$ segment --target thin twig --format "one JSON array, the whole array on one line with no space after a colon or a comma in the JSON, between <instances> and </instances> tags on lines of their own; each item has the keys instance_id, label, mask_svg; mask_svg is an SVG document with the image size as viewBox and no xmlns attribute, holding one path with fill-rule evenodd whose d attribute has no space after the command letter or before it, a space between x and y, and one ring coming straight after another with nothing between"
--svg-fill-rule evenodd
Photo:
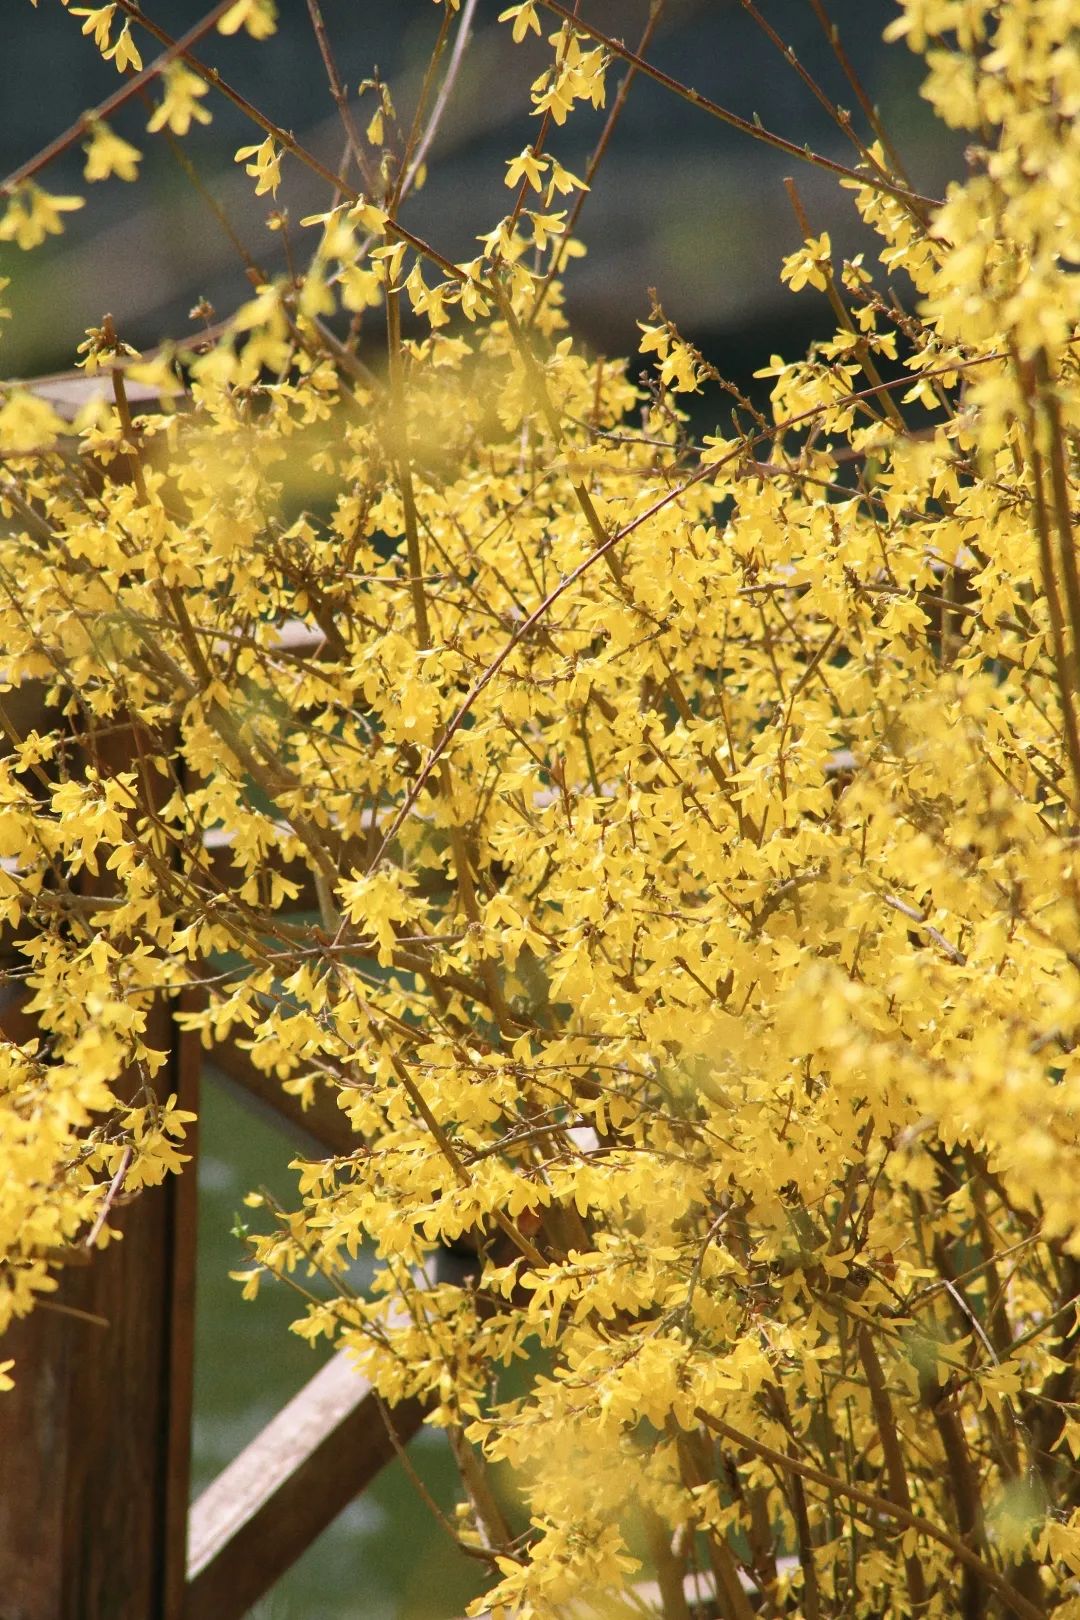
<instances>
[{"instance_id":1,"label":"thin twig","mask_svg":"<svg viewBox=\"0 0 1080 1620\"><path fill-rule=\"evenodd\" d=\"M371 181L367 164L367 156L348 103L348 98L328 36L319 0L307 0L309 16L327 76L331 96L335 103L345 134L347 146L358 171L364 178L365 184L370 187Z\"/></svg>"},{"instance_id":2,"label":"thin twig","mask_svg":"<svg viewBox=\"0 0 1080 1620\"><path fill-rule=\"evenodd\" d=\"M543 6L594 40L615 56L633 65L641 72L701 110L757 140L789 155L867 187L893 196L908 205L916 204L924 208L937 209L943 206L939 200L930 198L864 171L858 171L778 135L758 123L741 117L656 67L621 42L613 39L601 29L579 18L556 0L539 0ZM124 5L131 0L118 0Z\"/></svg>"},{"instance_id":3,"label":"thin twig","mask_svg":"<svg viewBox=\"0 0 1080 1620\"><path fill-rule=\"evenodd\" d=\"M177 40L168 40L166 49L147 67L123 84L94 108L86 112L72 125L26 162L0 182L0 195L8 194L38 173L89 132L94 124L104 120L153 81L174 59L186 57L190 48L209 32L228 9L233 0L220 0L210 12Z\"/></svg>"},{"instance_id":4,"label":"thin twig","mask_svg":"<svg viewBox=\"0 0 1080 1620\"><path fill-rule=\"evenodd\" d=\"M886 894L884 898L885 904L915 923L951 960L959 965L965 965L967 960L966 955L950 942L934 927L928 921L924 913L912 905L891 894Z\"/></svg>"},{"instance_id":5,"label":"thin twig","mask_svg":"<svg viewBox=\"0 0 1080 1620\"><path fill-rule=\"evenodd\" d=\"M710 1430L786 1472L792 1472L830 1491L845 1496L876 1513L888 1517L947 1548L966 1567L976 1572L981 1578L1021 1620L1044 1620L1043 1612L1020 1594L1006 1579L974 1553L963 1540L929 1520L913 1513L879 1495L849 1483L814 1466L799 1461L732 1427L699 1407L694 1415Z\"/></svg>"},{"instance_id":6,"label":"thin twig","mask_svg":"<svg viewBox=\"0 0 1080 1620\"><path fill-rule=\"evenodd\" d=\"M105 1195L92 1227L84 1242L84 1248L89 1251L93 1249L108 1216L110 1210L121 1190L132 1161L133 1149L130 1143L124 1149L119 1164Z\"/></svg>"},{"instance_id":7,"label":"thin twig","mask_svg":"<svg viewBox=\"0 0 1080 1620\"><path fill-rule=\"evenodd\" d=\"M781 37L759 10L753 0L739 0L742 7L797 74L830 119L855 148L864 163L868 164L883 180L889 181L890 177L878 158L855 131L849 114L839 108L799 60L794 51ZM925 215L909 204L909 210L924 229L927 223Z\"/></svg>"},{"instance_id":8,"label":"thin twig","mask_svg":"<svg viewBox=\"0 0 1080 1620\"><path fill-rule=\"evenodd\" d=\"M905 167L896 148L882 122L876 108L870 100L842 44L837 26L829 17L822 0L809 0L810 5L841 69L853 91L872 131L892 164L895 171L906 184L910 183Z\"/></svg>"},{"instance_id":9,"label":"thin twig","mask_svg":"<svg viewBox=\"0 0 1080 1620\"><path fill-rule=\"evenodd\" d=\"M715 461L706 462L627 523L618 528L552 587L533 611L515 629L508 641L471 687L409 789L374 856L373 865L381 859L423 791L436 766L481 695L519 645L543 621L552 606L600 559L693 487L740 460L763 443L799 427L842 404L868 398L884 390L911 385L907 376L861 390L829 403L812 407L764 430L737 445ZM952 374L966 366L970 369L1002 357L996 351L962 363L955 361L922 375Z\"/></svg>"},{"instance_id":10,"label":"thin twig","mask_svg":"<svg viewBox=\"0 0 1080 1620\"><path fill-rule=\"evenodd\" d=\"M163 43L206 83L221 94L286 152L294 157L352 203L363 201L363 194L323 163L289 132L276 123L226 81L215 68L210 68L186 49L180 48L168 33L144 14L133 0L113 0L118 8ZM414 233L395 222L391 233L441 268L450 279L461 282L469 279L459 267Z\"/></svg>"},{"instance_id":11,"label":"thin twig","mask_svg":"<svg viewBox=\"0 0 1080 1620\"><path fill-rule=\"evenodd\" d=\"M427 126L407 168L400 189L400 201L407 196L424 164L441 123L459 73L470 37L477 0L465 0L460 15L458 31L440 90L436 98Z\"/></svg>"}]
</instances>

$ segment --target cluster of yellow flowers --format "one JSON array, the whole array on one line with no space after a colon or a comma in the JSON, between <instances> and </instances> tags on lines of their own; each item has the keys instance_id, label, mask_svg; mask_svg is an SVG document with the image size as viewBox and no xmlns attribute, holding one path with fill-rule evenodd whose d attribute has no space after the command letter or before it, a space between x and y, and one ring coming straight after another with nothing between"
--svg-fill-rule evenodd
<instances>
[{"instance_id":1,"label":"cluster of yellow flowers","mask_svg":"<svg viewBox=\"0 0 1080 1620\"><path fill-rule=\"evenodd\" d=\"M151 1005L196 980L207 1004L185 1019L303 1097L329 1086L357 1133L355 1154L299 1165L299 1205L253 1242L254 1270L330 1277L296 1330L346 1345L389 1402L421 1394L452 1439L467 1493L458 1533L491 1566L493 1613L547 1620L584 1591L617 1593L645 1558L659 1579L660 1612L684 1617L683 1576L703 1565L730 1614L829 1616L1080 1615L1080 1376L1080 1061L1080 579L1074 541L1080 420L1080 61L1070 0L906 0L891 32L928 55L926 93L946 123L971 131L968 172L938 204L915 193L879 133L840 178L881 240L880 267L835 262L828 235L809 236L782 275L831 299L837 333L797 363L771 357L772 418L741 401L739 428L694 442L679 398L715 386L715 372L656 307L642 334L656 382L647 393L566 335L558 276L576 246L560 197L584 192L544 144L579 102L602 106L614 63L648 64L549 0L525 0L502 17L525 44L554 11L550 65L532 89L541 135L508 166L519 200L469 263L452 264L402 224L400 183L317 216L307 274L261 285L214 343L140 361L105 326L86 348L113 388L70 432L38 398L12 392L0 411L0 639L8 694L40 693L44 722L3 721L0 902L20 943L41 1036L0 1047L0 1326L48 1282L48 1257L86 1228L125 1152L130 1187L175 1168L184 1119L155 1093ZM203 120L203 81L167 42L159 127ZM0 231L31 247L67 207L25 178ZM262 193L298 143L264 122L262 141L237 153ZM88 175L133 174L137 153L89 125ZM363 1242L379 1256L373 1298L356 1299L343 1272ZM450 1283L430 1263L446 1243L475 1250L471 1279ZM268 0L242 0L218 24L270 32ZM384 177L415 155L388 108ZM132 418L131 380L162 389L162 410ZM80 13L107 55L117 5ZM352 340L385 317L387 366ZM513 1468L511 1504L490 1490L489 1463ZM506 1397L499 1378L522 1361L525 1392Z\"/></svg>"}]
</instances>

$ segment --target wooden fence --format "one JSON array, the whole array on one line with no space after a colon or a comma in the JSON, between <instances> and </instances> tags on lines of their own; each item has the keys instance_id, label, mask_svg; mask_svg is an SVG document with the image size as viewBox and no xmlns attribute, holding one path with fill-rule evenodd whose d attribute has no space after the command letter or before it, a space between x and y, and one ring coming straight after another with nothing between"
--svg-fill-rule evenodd
<instances>
[{"instance_id":1,"label":"wooden fence","mask_svg":"<svg viewBox=\"0 0 1080 1620\"><path fill-rule=\"evenodd\" d=\"M110 1209L110 1222L123 1236L101 1251L76 1253L59 1269L58 1290L4 1336L3 1351L17 1360L17 1387L0 1399L0 1620L238 1620L395 1454L386 1419L369 1386L340 1354L321 1369L193 1504L189 1505L196 1275L198 1124L184 1145L193 1157L182 1173ZM325 1095L306 1112L231 1043L214 1051L215 1065L293 1128L300 1127L330 1154L348 1153L356 1146L346 1119ZM157 1003L146 1038L170 1060L157 1088L197 1114L203 1055L198 1035L181 1029L177 1014L190 1004ZM0 1036L23 1041L36 1032L16 976L0 972ZM135 747L130 731L116 727L92 762L101 770L123 769ZM396 1441L406 1443L423 1420L416 1403L395 1411ZM20 955L12 942L0 945L0 970L16 966ZM225 864L229 851L207 846Z\"/></svg>"},{"instance_id":2,"label":"wooden fence","mask_svg":"<svg viewBox=\"0 0 1080 1620\"><path fill-rule=\"evenodd\" d=\"M86 1263L63 1266L57 1293L4 1337L4 1352L18 1358L17 1386L0 1400L0 1620L238 1620L395 1454L371 1388L338 1353L189 1507L197 1223L195 1162L110 1215L124 1236ZM185 1108L198 1108L200 1042L174 1026L155 1031L155 1043L168 1041L172 1072L167 1083ZM295 1104L232 1048L214 1057L232 1078L288 1118ZM342 1152L344 1116L328 1108L304 1114L303 1126L331 1152ZM12 1039L31 1033L17 997L9 996L0 1007L0 1032ZM394 1412L398 1440L405 1443L420 1426L423 1410L414 1403ZM186 1145L197 1155L197 1129Z\"/></svg>"}]
</instances>

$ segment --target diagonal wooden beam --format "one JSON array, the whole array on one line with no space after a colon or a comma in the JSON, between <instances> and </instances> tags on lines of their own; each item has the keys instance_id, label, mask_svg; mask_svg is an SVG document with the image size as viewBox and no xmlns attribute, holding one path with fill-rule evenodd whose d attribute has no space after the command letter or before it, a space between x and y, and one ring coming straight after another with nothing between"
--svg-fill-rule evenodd
<instances>
[{"instance_id":1,"label":"diagonal wooden beam","mask_svg":"<svg viewBox=\"0 0 1080 1620\"><path fill-rule=\"evenodd\" d=\"M184 1620L239 1620L396 1453L371 1385L356 1372L348 1351L338 1352L210 1485L191 1507L188 1528L188 1577ZM397 1407L392 1415L398 1442L404 1445L421 1426L424 1408L416 1400Z\"/></svg>"}]
</instances>

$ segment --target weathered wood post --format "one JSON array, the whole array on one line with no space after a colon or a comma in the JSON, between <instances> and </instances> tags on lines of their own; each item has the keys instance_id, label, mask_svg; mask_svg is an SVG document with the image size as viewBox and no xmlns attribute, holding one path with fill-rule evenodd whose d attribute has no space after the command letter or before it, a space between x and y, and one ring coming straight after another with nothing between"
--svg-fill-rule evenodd
<instances>
[{"instance_id":1,"label":"weathered wood post","mask_svg":"<svg viewBox=\"0 0 1080 1620\"><path fill-rule=\"evenodd\" d=\"M4 1337L4 1355L16 1357L16 1388L0 1398L0 1620L178 1620L183 1608L190 1460L196 1223L195 1135L189 1130L186 1170L125 1204L121 1192L108 1217L123 1237L100 1252L77 1255L61 1269L59 1288ZM158 1090L177 1092L182 1108L196 1110L200 1056L197 1037L180 1033L171 1007L161 998L149 1014L147 1039L169 1055ZM0 1003L0 1036L22 1040L36 1032L22 1004L28 998L7 985ZM121 769L131 753L131 732L112 733L94 761L106 769ZM18 959L17 946L8 942L6 968ZM133 1073L116 1089L134 1088L140 1079Z\"/></svg>"},{"instance_id":2,"label":"weathered wood post","mask_svg":"<svg viewBox=\"0 0 1080 1620\"><path fill-rule=\"evenodd\" d=\"M176 1620L182 1611L189 1471L194 1271L195 1178L190 1165L183 1176L144 1193L112 1217L124 1236L84 1266L65 1266L57 1293L5 1336L4 1352L16 1358L17 1387L0 1400L0 1615L3 1620ZM174 1074L184 1107L191 1107L197 1075L183 1042L175 1053Z\"/></svg>"}]
</instances>

